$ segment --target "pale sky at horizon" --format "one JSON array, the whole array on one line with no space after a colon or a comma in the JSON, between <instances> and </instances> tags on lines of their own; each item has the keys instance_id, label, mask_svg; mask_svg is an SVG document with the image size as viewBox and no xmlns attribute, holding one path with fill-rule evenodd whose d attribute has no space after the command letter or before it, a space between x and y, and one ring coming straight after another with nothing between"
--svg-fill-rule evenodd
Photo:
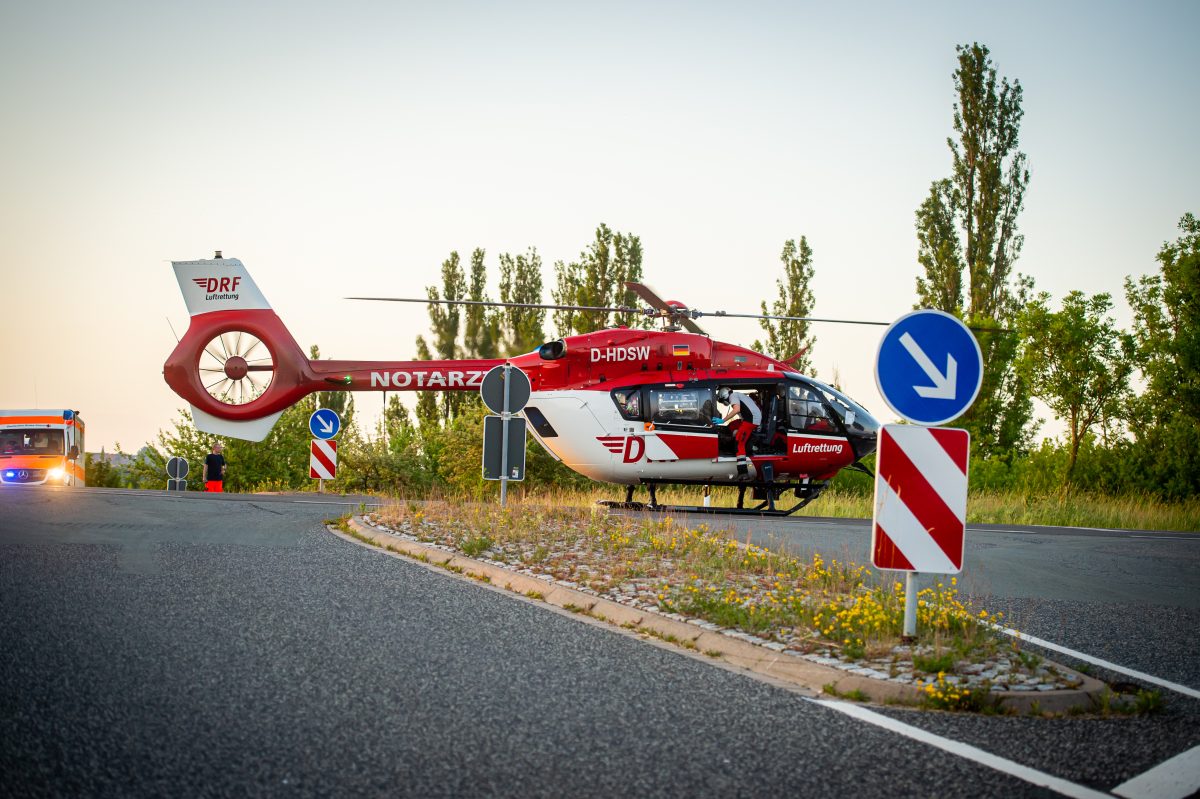
<instances>
[{"instance_id":1,"label":"pale sky at horizon","mask_svg":"<svg viewBox=\"0 0 1200 799\"><path fill-rule=\"evenodd\" d=\"M161 368L188 319L168 262L223 254L241 259L302 347L317 342L326 358L407 359L428 323L423 309L345 301L347 295L422 296L449 252L486 248L494 298L499 253L539 248L549 300L553 262L577 258L599 223L642 237L647 284L697 309L753 313L775 285L783 241L805 235L814 249L816 316L893 320L912 308L917 274L914 213L932 181L948 175L956 43L988 44L999 72L1025 87L1021 145L1033 173L1020 222L1026 245L1016 268L1058 299L1071 289L1114 294L1118 321L1128 324L1122 279L1156 270L1155 254L1185 212L1200 213L1197 89L1200 2L1102 3L743 4L649 3L568 4L236 3L114 3L5 4L0 12L1 175L0 218L6 307L0 332L0 407L73 407L88 423L88 449L136 449L171 424L183 402L162 381ZM818 377L839 375L844 389L884 421L892 418L875 389L872 365L881 328L819 325L813 354ZM749 345L759 333L754 322L702 321L714 338ZM378 413L378 395L359 393L355 399L368 422Z\"/></svg>"}]
</instances>

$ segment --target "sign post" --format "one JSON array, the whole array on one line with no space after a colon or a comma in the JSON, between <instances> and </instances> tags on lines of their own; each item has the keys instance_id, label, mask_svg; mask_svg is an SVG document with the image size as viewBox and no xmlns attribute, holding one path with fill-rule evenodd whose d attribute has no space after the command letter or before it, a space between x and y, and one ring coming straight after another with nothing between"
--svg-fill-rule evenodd
<instances>
[{"instance_id":1,"label":"sign post","mask_svg":"<svg viewBox=\"0 0 1200 799\"><path fill-rule=\"evenodd\" d=\"M174 456L168 460L166 467L168 478L167 491L185 491L187 484L186 477L189 471L189 464L185 458L178 456Z\"/></svg>"},{"instance_id":2,"label":"sign post","mask_svg":"<svg viewBox=\"0 0 1200 799\"><path fill-rule=\"evenodd\" d=\"M333 440L340 430L341 419L336 412L327 408L320 408L310 416L309 425L311 434L315 437L310 446L310 478L319 479L318 492L323 493L324 479L333 479L336 475L336 448L337 442Z\"/></svg>"},{"instance_id":3,"label":"sign post","mask_svg":"<svg viewBox=\"0 0 1200 799\"><path fill-rule=\"evenodd\" d=\"M882 398L908 425L885 425L880 431L877 455L871 563L878 569L906 571L904 638L915 639L917 627L917 573L960 573L963 567L970 433L961 429L935 427L959 418L970 407L980 391L983 372L982 354L974 335L959 319L941 311L926 309L912 312L895 321L884 333L877 352L876 379Z\"/></svg>"},{"instance_id":4,"label":"sign post","mask_svg":"<svg viewBox=\"0 0 1200 799\"><path fill-rule=\"evenodd\" d=\"M506 505L508 480L523 480L524 472L524 419L514 419L513 414L522 410L530 397L531 385L523 370L506 363L492 369L484 376L480 389L481 398L489 409L500 415L500 442L493 442L489 447L488 423L493 417L485 418L484 457L484 479L500 479L500 501L502 506ZM510 425L519 421L520 453L510 453ZM499 474L490 477L489 461L495 462L495 456L490 450L495 449L495 443L499 443ZM519 463L509 463L519 457Z\"/></svg>"}]
</instances>

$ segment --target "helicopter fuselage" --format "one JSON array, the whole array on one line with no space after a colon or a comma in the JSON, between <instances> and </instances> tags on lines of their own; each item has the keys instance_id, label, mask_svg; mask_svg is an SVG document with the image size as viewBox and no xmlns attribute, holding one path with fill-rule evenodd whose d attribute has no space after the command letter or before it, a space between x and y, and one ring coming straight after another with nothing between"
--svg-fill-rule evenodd
<instances>
[{"instance_id":1,"label":"helicopter fuselage","mask_svg":"<svg viewBox=\"0 0 1200 799\"><path fill-rule=\"evenodd\" d=\"M197 427L206 432L261 441L283 410L315 391L478 391L487 370L508 362L524 370L533 390L524 411L530 432L557 460L592 479L626 485L671 483L796 486L825 481L874 451L878 423L864 409L836 389L793 371L786 362L692 332L618 327L551 341L533 352L507 359L400 361L308 360L237 259L175 262L177 276L192 318L186 333L164 365L164 378L191 406ZM728 410L715 399L722 386L748 395L761 411L761 421L740 450L733 431L743 420L722 421ZM212 279L238 279L239 293L208 293L205 288ZM228 387L253 381L255 390L243 394ZM204 358L221 362L206 368Z\"/></svg>"}]
</instances>

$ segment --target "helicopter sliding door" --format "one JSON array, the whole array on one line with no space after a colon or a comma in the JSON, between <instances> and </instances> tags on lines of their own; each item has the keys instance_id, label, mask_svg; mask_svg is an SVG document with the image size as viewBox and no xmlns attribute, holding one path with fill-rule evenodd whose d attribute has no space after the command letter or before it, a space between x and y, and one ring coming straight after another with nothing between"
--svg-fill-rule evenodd
<instances>
[{"instance_id":1,"label":"helicopter sliding door","mask_svg":"<svg viewBox=\"0 0 1200 799\"><path fill-rule=\"evenodd\" d=\"M642 389L646 398L648 416L647 435L653 435L668 448L676 460L701 460L710 461L717 457L717 427L712 423L717 411L712 387L696 383L650 386Z\"/></svg>"}]
</instances>

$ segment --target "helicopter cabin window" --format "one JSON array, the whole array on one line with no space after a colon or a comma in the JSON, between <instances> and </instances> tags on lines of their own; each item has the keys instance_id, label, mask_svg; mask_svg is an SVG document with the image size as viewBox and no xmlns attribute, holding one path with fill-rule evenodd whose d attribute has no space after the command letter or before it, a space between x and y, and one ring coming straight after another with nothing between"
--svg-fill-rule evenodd
<instances>
[{"instance_id":1,"label":"helicopter cabin window","mask_svg":"<svg viewBox=\"0 0 1200 799\"><path fill-rule=\"evenodd\" d=\"M622 417L632 420L640 420L644 418L642 410L641 393L640 389L613 390L612 396Z\"/></svg>"},{"instance_id":2,"label":"helicopter cabin window","mask_svg":"<svg viewBox=\"0 0 1200 799\"><path fill-rule=\"evenodd\" d=\"M788 386L788 407L789 425L794 430L806 432L825 433L837 432L837 428L829 417L828 411L818 395L805 386L792 385Z\"/></svg>"},{"instance_id":3,"label":"helicopter cabin window","mask_svg":"<svg viewBox=\"0 0 1200 799\"><path fill-rule=\"evenodd\" d=\"M657 424L675 424L711 426L716 410L711 388L690 387L683 389L666 388L649 390L652 412L652 421Z\"/></svg>"}]
</instances>

